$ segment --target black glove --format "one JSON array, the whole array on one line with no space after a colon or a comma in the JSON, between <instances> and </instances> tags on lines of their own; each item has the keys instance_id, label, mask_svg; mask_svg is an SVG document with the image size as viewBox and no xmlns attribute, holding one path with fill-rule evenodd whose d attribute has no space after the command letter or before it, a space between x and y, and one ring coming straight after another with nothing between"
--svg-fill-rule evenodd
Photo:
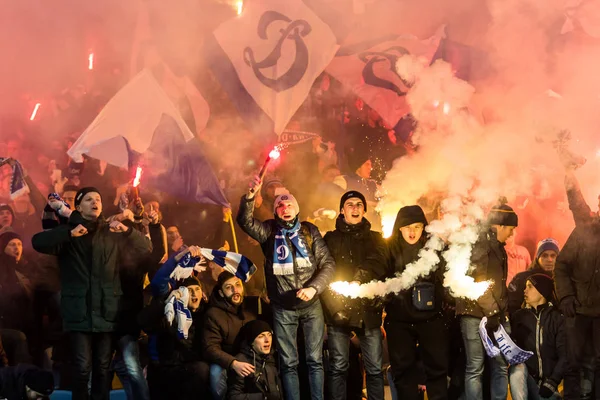
<instances>
[{"instance_id":1,"label":"black glove","mask_svg":"<svg viewBox=\"0 0 600 400\"><path fill-rule=\"evenodd\" d=\"M488 334L492 339L494 338L494 334L498 329L501 323L501 314L498 313L487 318L486 331L487 329Z\"/></svg>"},{"instance_id":2,"label":"black glove","mask_svg":"<svg viewBox=\"0 0 600 400\"><path fill-rule=\"evenodd\" d=\"M558 386L555 382L550 379L546 379L542 385L541 386L539 392L540 397L545 398L549 398L553 396L557 391Z\"/></svg>"},{"instance_id":3,"label":"black glove","mask_svg":"<svg viewBox=\"0 0 600 400\"><path fill-rule=\"evenodd\" d=\"M561 300L560 305L560 310L563 315L568 318L572 318L576 316L576 308L579 304L579 303L574 295L570 295L570 296L565 297Z\"/></svg>"}]
</instances>

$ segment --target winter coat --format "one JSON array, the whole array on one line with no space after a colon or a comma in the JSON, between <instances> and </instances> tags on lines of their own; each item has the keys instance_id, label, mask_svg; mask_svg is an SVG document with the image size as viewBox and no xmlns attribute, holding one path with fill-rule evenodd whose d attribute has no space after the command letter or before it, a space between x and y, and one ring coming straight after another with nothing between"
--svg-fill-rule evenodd
<instances>
[{"instance_id":1,"label":"winter coat","mask_svg":"<svg viewBox=\"0 0 600 400\"><path fill-rule=\"evenodd\" d=\"M302 222L299 234L299 238L307 248L310 262L310 266L300 268L294 259L294 275L276 276L273 272L273 259L275 236L277 229L277 223L273 218L262 223L253 217L254 199L249 200L243 196L241 202L237 217L237 221L244 232L260 243L265 259L265 271L268 295L270 300L273 304L286 309L299 309L308 307L319 299L317 295L322 294L329 284L334 273L335 262L317 227L307 222ZM311 301L304 301L296 297L297 290L312 287L318 292ZM294 247L288 239L288 247Z\"/></svg>"},{"instance_id":2,"label":"winter coat","mask_svg":"<svg viewBox=\"0 0 600 400\"><path fill-rule=\"evenodd\" d=\"M508 286L508 311L511 316L515 311L519 310L523 307L524 299L524 291L526 286L526 282L529 277L535 274L545 274L552 277L552 273L544 270L538 263L536 259L527 270L519 273L514 277Z\"/></svg>"},{"instance_id":3,"label":"winter coat","mask_svg":"<svg viewBox=\"0 0 600 400\"><path fill-rule=\"evenodd\" d=\"M531 351L535 354L526 361L528 372L541 385L543 379L551 379L558 384L562 379L567 367L564 319L560 312L549 303L547 303L535 309L531 308L524 308L515 312L511 320L512 337L517 345L524 350Z\"/></svg>"},{"instance_id":4,"label":"winter coat","mask_svg":"<svg viewBox=\"0 0 600 400\"><path fill-rule=\"evenodd\" d=\"M241 362L245 362L251 364L255 367L255 372L247 377L241 377L233 370L229 370L228 381L228 386L227 399L232 400L268 400L284 399L281 390L282 387L275 361L273 353L266 355L260 355L255 352L250 345L246 344L240 353L236 355L235 359Z\"/></svg>"},{"instance_id":5,"label":"winter coat","mask_svg":"<svg viewBox=\"0 0 600 400\"><path fill-rule=\"evenodd\" d=\"M27 398L25 395L26 391L25 378L26 373L31 370L35 370L40 369L32 365L20 364L17 366L0 368L0 399L15 400L26 400Z\"/></svg>"},{"instance_id":6,"label":"winter coat","mask_svg":"<svg viewBox=\"0 0 600 400\"><path fill-rule=\"evenodd\" d=\"M375 279L380 279L385 276L387 268L387 246L381 234L370 230L371 226L370 222L363 218L362 222L356 225L348 225L341 214L336 221L336 230L327 233L324 239L335 261L336 265L333 281L358 281L365 283ZM381 326L382 304L378 301L340 298L332 293L328 287L321 297L327 324L335 325L332 317L336 312L344 310L349 318L349 326L361 328L376 328Z\"/></svg>"},{"instance_id":7,"label":"winter coat","mask_svg":"<svg viewBox=\"0 0 600 400\"><path fill-rule=\"evenodd\" d=\"M103 218L96 221L85 220L79 212L75 211L71 214L68 224L61 225L53 229L36 234L32 240L33 248L39 252L58 256L61 273L61 308L65 331L96 332L113 332L115 328L122 292L119 270L120 253L125 250L135 254L144 254L151 251L151 244L141 233L131 228L125 233L110 232L109 227ZM78 237L71 237L70 231L80 224L88 229L88 234Z\"/></svg>"},{"instance_id":8,"label":"winter coat","mask_svg":"<svg viewBox=\"0 0 600 400\"><path fill-rule=\"evenodd\" d=\"M572 232L560 253L557 259L554 275L557 296L559 301L568 296L575 296L579 303L577 310L578 314L594 317L600 316L600 221L595 221L579 225Z\"/></svg>"},{"instance_id":9,"label":"winter coat","mask_svg":"<svg viewBox=\"0 0 600 400\"><path fill-rule=\"evenodd\" d=\"M33 298L33 293L31 283L21 272L17 271L18 264L14 258L2 253L0 256L0 329L13 329L29 333L30 328L32 328ZM26 263L23 258L20 263Z\"/></svg>"},{"instance_id":10,"label":"winter coat","mask_svg":"<svg viewBox=\"0 0 600 400\"><path fill-rule=\"evenodd\" d=\"M475 301L462 298L456 299L456 311L457 315L467 315L479 318L489 317L499 313L506 313L508 304L508 290L506 285L507 273L507 255L504 247L504 243L500 243L497 239L496 232L490 229L480 235L472 250L471 263L474 267L469 275L473 277L476 282L491 280L495 283L480 298Z\"/></svg>"},{"instance_id":11,"label":"winter coat","mask_svg":"<svg viewBox=\"0 0 600 400\"><path fill-rule=\"evenodd\" d=\"M219 291L216 287L209 300L209 307L206 312L204 319L202 344L204 360L209 363L218 365L227 370L231 364L235 359L234 355L239 351L240 343L239 333L243 326L250 321L256 318L245 311L243 304L237 307L234 306L218 293Z\"/></svg>"}]
</instances>

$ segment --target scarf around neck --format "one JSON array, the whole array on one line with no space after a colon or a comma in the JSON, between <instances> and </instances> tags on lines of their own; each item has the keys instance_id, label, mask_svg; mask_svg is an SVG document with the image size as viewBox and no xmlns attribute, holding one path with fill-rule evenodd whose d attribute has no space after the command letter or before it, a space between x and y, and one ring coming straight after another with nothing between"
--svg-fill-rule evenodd
<instances>
[{"instance_id":1,"label":"scarf around neck","mask_svg":"<svg viewBox=\"0 0 600 400\"><path fill-rule=\"evenodd\" d=\"M297 218L295 222L291 227L283 226L278 222L275 234L273 261L273 271L274 275L294 275L294 257L297 267L302 268L310 267L311 263L309 259L307 250L299 235L301 225ZM287 238L292 244L292 248L290 249Z\"/></svg>"}]
</instances>

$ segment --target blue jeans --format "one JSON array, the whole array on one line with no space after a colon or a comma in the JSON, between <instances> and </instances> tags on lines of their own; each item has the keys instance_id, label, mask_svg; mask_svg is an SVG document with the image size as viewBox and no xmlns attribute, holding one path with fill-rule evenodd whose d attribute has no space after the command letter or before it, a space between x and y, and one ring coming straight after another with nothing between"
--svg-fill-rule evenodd
<instances>
[{"instance_id":1,"label":"blue jeans","mask_svg":"<svg viewBox=\"0 0 600 400\"><path fill-rule=\"evenodd\" d=\"M509 376L511 395L513 400L560 400L561 396L556 393L548 398L540 397L538 384L532 376L528 374L527 368L525 364L510 365L509 372Z\"/></svg>"},{"instance_id":2,"label":"blue jeans","mask_svg":"<svg viewBox=\"0 0 600 400\"><path fill-rule=\"evenodd\" d=\"M139 354L139 345L137 339L130 335L124 335L117 341L117 351L113 363L113 367L122 384L128 399L143 400L150 400L149 388L140 363Z\"/></svg>"},{"instance_id":3,"label":"blue jeans","mask_svg":"<svg viewBox=\"0 0 600 400\"><path fill-rule=\"evenodd\" d=\"M327 326L330 367L330 372L329 399L334 400L345 400L347 392L346 387L347 375L349 367L349 349L352 332L351 328ZM366 376L367 395L369 400L384 400L384 382L382 370L383 347L381 331L379 327L371 329L358 330L357 335L360 341L360 345Z\"/></svg>"},{"instance_id":4,"label":"blue jeans","mask_svg":"<svg viewBox=\"0 0 600 400\"><path fill-rule=\"evenodd\" d=\"M461 330L465 348L466 360L465 383L465 400L479 400L483 398L482 376L484 371L484 364L487 356L479 334L479 328L480 318L468 316L462 316L461 321ZM491 400L506 400L508 393L508 366L506 361L502 354L490 360L491 374ZM507 321L502 324L509 335L510 333L510 326Z\"/></svg>"},{"instance_id":5,"label":"blue jeans","mask_svg":"<svg viewBox=\"0 0 600 400\"><path fill-rule=\"evenodd\" d=\"M225 399L227 392L227 370L223 368L217 364L210 364L209 373L209 384L211 395L214 400L221 400Z\"/></svg>"},{"instance_id":6,"label":"blue jeans","mask_svg":"<svg viewBox=\"0 0 600 400\"><path fill-rule=\"evenodd\" d=\"M306 308L298 310L287 310L273 305L274 331L281 362L281 372L286 400L300 400L300 391L298 373L297 331L299 325L302 326L305 341L306 357L306 363L308 367L311 397L312 400L322 400L324 388L324 372L322 354L325 327L323 313L320 301L318 300Z\"/></svg>"}]
</instances>

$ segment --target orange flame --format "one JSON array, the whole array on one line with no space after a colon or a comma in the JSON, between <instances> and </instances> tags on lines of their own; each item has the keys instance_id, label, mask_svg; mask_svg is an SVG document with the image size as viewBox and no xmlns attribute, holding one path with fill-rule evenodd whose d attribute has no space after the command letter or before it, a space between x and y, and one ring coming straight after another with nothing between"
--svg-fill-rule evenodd
<instances>
[{"instance_id":1,"label":"orange flame","mask_svg":"<svg viewBox=\"0 0 600 400\"><path fill-rule=\"evenodd\" d=\"M274 159L278 159L280 156L280 151L278 147L275 147L269 154L269 158Z\"/></svg>"},{"instance_id":2,"label":"orange flame","mask_svg":"<svg viewBox=\"0 0 600 400\"><path fill-rule=\"evenodd\" d=\"M133 183L133 187L137 187L140 183L142 172L142 167L138 166L136 170L136 174Z\"/></svg>"}]
</instances>

